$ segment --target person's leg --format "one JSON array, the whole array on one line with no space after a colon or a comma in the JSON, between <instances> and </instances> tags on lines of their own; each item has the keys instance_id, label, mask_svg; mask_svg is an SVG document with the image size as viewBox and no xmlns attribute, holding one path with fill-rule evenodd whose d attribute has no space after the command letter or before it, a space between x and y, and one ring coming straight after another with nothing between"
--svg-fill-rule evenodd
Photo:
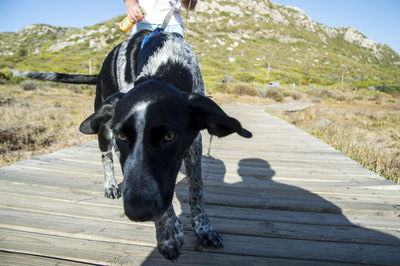
<instances>
[{"instance_id":1,"label":"person's leg","mask_svg":"<svg viewBox=\"0 0 400 266\"><path fill-rule=\"evenodd\" d=\"M184 36L184 29L183 25L177 24L173 25L168 25L165 30L167 32L173 32L178 33L183 36Z\"/></svg>"},{"instance_id":2,"label":"person's leg","mask_svg":"<svg viewBox=\"0 0 400 266\"><path fill-rule=\"evenodd\" d=\"M148 29L149 30L153 30L157 28L157 24L152 24L145 22L139 22L137 23L133 26L131 34L136 34L134 33L138 32L142 30Z\"/></svg>"}]
</instances>

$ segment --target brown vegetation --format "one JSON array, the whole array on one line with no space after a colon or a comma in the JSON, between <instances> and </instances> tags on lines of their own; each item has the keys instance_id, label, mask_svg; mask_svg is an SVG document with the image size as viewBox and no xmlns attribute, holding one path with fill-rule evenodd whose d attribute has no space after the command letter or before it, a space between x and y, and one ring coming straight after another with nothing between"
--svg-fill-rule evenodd
<instances>
[{"instance_id":1,"label":"brown vegetation","mask_svg":"<svg viewBox=\"0 0 400 266\"><path fill-rule=\"evenodd\" d=\"M0 115L2 119L0 126L0 167L22 160L30 158L62 148L78 144L94 138L79 133L78 127L80 122L88 115L92 112L94 93L94 87L74 86L41 83L33 81L27 81L17 85L0 85Z\"/></svg>"},{"instance_id":2,"label":"brown vegetation","mask_svg":"<svg viewBox=\"0 0 400 266\"><path fill-rule=\"evenodd\" d=\"M322 97L324 100L305 110L297 112L275 113L289 122L303 129L334 147L338 150L343 152L362 165L380 174L384 177L400 183L400 99L383 93L363 90L355 92L340 90L327 90L313 89L306 92L313 97Z\"/></svg>"}]
</instances>

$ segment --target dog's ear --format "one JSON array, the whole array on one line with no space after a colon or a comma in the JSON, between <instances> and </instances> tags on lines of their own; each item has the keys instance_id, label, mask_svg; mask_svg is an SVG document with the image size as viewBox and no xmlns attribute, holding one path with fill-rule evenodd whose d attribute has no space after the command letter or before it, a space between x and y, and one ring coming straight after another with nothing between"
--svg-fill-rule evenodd
<instances>
[{"instance_id":1,"label":"dog's ear","mask_svg":"<svg viewBox=\"0 0 400 266\"><path fill-rule=\"evenodd\" d=\"M99 131L101 125L105 123L113 117L116 104L125 94L120 92L119 93L115 93L106 99L106 100L102 105L98 107L94 114L91 115L81 123L80 127L80 131L85 134L97 134Z\"/></svg>"},{"instance_id":2,"label":"dog's ear","mask_svg":"<svg viewBox=\"0 0 400 266\"><path fill-rule=\"evenodd\" d=\"M199 94L193 93L188 95L188 105L194 120L195 125L201 130L206 128L211 135L215 135L219 137L223 137L235 132L241 136L247 138L252 137L252 133L242 127L239 121L234 118L230 117L214 102L210 99Z\"/></svg>"}]
</instances>

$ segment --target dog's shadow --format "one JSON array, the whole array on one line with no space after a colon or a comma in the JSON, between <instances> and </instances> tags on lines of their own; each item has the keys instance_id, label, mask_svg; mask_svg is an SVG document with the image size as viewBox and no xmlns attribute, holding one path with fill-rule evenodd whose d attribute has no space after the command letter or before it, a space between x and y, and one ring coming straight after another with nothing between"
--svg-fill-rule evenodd
<instances>
[{"instance_id":1,"label":"dog's shadow","mask_svg":"<svg viewBox=\"0 0 400 266\"><path fill-rule=\"evenodd\" d=\"M373 245L384 243L392 248L400 246L400 240L394 236L358 226L349 221L342 213L342 209L334 204L319 196L299 187L284 184L274 181L275 172L269 163L261 158L245 158L236 163L231 160L227 161L227 165L221 160L206 154L203 158L203 178L205 189L205 198L207 210L211 223L224 240L224 249L204 248L203 252L199 252L193 230L191 229L190 214L188 203L188 191L186 177L178 182L176 186L176 194L182 211L179 217L184 225L185 241L181 255L176 262L172 263L160 255L156 247L142 265L203 265L240 264L247 263L261 265L270 262L271 258L281 258L311 260L321 260L324 256L327 261L344 260L349 263L383 264L395 264L400 261L399 253L385 259L381 256L375 261L376 251ZM282 263L289 262L283 259ZM279 259L271 262L277 263Z\"/></svg>"}]
</instances>

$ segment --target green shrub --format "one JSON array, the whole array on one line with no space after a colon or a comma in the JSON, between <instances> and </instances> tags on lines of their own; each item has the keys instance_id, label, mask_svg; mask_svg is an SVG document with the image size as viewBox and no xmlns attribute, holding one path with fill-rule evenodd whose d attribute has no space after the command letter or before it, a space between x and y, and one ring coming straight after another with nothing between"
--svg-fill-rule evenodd
<instances>
[{"instance_id":1,"label":"green shrub","mask_svg":"<svg viewBox=\"0 0 400 266\"><path fill-rule=\"evenodd\" d=\"M251 82L255 81L256 78L254 74L252 73L246 72L242 72L244 73L236 73L234 76L234 78L240 81L245 82Z\"/></svg>"},{"instance_id":2,"label":"green shrub","mask_svg":"<svg viewBox=\"0 0 400 266\"><path fill-rule=\"evenodd\" d=\"M23 78L18 76L14 76L9 68L4 68L0 70L0 81L2 81L4 83L18 84L19 83L24 80L26 80Z\"/></svg>"},{"instance_id":3,"label":"green shrub","mask_svg":"<svg viewBox=\"0 0 400 266\"><path fill-rule=\"evenodd\" d=\"M379 91L387 93L387 94L396 95L400 94L400 86L388 86L382 85L384 86L378 86L377 88Z\"/></svg>"}]
</instances>

